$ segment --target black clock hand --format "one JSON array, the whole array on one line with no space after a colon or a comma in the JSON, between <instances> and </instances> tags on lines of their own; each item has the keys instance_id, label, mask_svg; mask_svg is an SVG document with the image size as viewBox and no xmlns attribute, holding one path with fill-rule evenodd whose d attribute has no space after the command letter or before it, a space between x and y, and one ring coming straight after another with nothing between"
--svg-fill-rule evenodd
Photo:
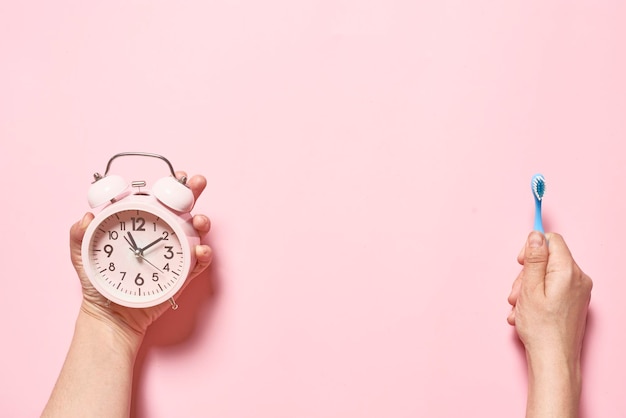
<instances>
[{"instance_id":1,"label":"black clock hand","mask_svg":"<svg viewBox=\"0 0 626 418\"><path fill-rule=\"evenodd\" d=\"M129 248L135 255L135 257L139 257L144 258L142 252L143 250L138 248L130 232L128 232L128 237L131 239L129 240L125 235L124 238L126 240L130 247ZM147 263L151 264L150 262Z\"/></svg>"},{"instance_id":2,"label":"black clock hand","mask_svg":"<svg viewBox=\"0 0 626 418\"><path fill-rule=\"evenodd\" d=\"M129 241L129 240L125 235L124 238L130 246L130 248L133 252L136 251L136 246L132 243L134 242Z\"/></svg>"},{"instance_id":3,"label":"black clock hand","mask_svg":"<svg viewBox=\"0 0 626 418\"><path fill-rule=\"evenodd\" d=\"M134 250L137 250L138 248L138 247L135 241L130 232L130 231L127 232L129 239L130 237L130 241L129 243ZM128 243L128 238L127 241ZM125 236L124 238L126 238Z\"/></svg>"},{"instance_id":4,"label":"black clock hand","mask_svg":"<svg viewBox=\"0 0 626 418\"><path fill-rule=\"evenodd\" d=\"M140 249L139 250L142 254L147 249L151 247L159 242L165 238L163 237L161 237Z\"/></svg>"}]
</instances>

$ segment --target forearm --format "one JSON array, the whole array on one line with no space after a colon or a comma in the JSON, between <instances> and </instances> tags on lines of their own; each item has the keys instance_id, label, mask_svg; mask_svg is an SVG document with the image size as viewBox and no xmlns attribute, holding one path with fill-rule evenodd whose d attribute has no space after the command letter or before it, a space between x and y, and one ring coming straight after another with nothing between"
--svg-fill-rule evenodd
<instances>
[{"instance_id":1,"label":"forearm","mask_svg":"<svg viewBox=\"0 0 626 418\"><path fill-rule=\"evenodd\" d=\"M534 356L528 355L528 396L526 418L577 418L578 416L581 387L580 361L572 361L559 356L552 355L548 356Z\"/></svg>"},{"instance_id":2,"label":"forearm","mask_svg":"<svg viewBox=\"0 0 626 418\"><path fill-rule=\"evenodd\" d=\"M125 333L105 321L92 315L81 309L76 323L75 332L64 365L47 404L41 417L62 417L66 418L79 417L129 417L132 384L132 377L135 358L141 342L141 336Z\"/></svg>"}]
</instances>

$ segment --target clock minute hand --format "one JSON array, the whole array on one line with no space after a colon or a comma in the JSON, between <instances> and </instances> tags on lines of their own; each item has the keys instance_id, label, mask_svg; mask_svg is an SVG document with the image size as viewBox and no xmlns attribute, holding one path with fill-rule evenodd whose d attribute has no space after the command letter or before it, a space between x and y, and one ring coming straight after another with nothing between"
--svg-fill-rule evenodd
<instances>
[{"instance_id":1,"label":"clock minute hand","mask_svg":"<svg viewBox=\"0 0 626 418\"><path fill-rule=\"evenodd\" d=\"M159 242L165 238L161 237L140 249L139 250L142 254L147 249L151 247Z\"/></svg>"}]
</instances>

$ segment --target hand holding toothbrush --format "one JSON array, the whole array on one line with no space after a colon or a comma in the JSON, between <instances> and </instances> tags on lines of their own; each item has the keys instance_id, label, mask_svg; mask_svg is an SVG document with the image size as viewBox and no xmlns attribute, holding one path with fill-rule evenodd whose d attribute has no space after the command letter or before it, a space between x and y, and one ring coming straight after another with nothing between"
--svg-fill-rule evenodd
<instances>
[{"instance_id":1,"label":"hand holding toothbrush","mask_svg":"<svg viewBox=\"0 0 626 418\"><path fill-rule=\"evenodd\" d=\"M581 387L580 358L593 281L576 264L563 238L557 234L542 234L534 230L529 236L525 246L518 256L518 262L524 267L513 284L508 300L513 307L507 321L514 326L526 350L529 381L528 388L527 417L578 417L578 409Z\"/></svg>"},{"instance_id":2,"label":"hand holding toothbrush","mask_svg":"<svg viewBox=\"0 0 626 418\"><path fill-rule=\"evenodd\" d=\"M536 207L535 226L518 256L518 261L523 267L513 284L508 300L512 308L507 320L510 325L515 326L518 335L526 350L529 381L526 418L550 417L566 417L577 418L581 388L580 359L592 286L592 281L575 262L562 236L552 233L544 234L541 223L540 204L537 206L537 196L534 189ZM546 187L544 182L541 188L541 198Z\"/></svg>"}]
</instances>

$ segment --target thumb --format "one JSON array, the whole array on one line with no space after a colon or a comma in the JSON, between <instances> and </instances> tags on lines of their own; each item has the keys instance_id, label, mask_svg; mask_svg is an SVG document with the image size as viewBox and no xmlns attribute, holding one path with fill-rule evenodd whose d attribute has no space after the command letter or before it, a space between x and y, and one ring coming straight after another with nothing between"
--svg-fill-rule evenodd
<instances>
[{"instance_id":1,"label":"thumb","mask_svg":"<svg viewBox=\"0 0 626 418\"><path fill-rule=\"evenodd\" d=\"M545 279L549 254L547 242L545 236L541 233L537 231L534 231L529 234L524 251L524 279L525 285L534 288L537 286L543 286Z\"/></svg>"},{"instance_id":2,"label":"thumb","mask_svg":"<svg viewBox=\"0 0 626 418\"><path fill-rule=\"evenodd\" d=\"M70 243L71 247L75 247L80 248L82 241L84 235L89 224L94 217L94 215L90 213L86 213L81 220L75 223L70 229Z\"/></svg>"},{"instance_id":3,"label":"thumb","mask_svg":"<svg viewBox=\"0 0 626 418\"><path fill-rule=\"evenodd\" d=\"M81 253L81 246L84 235L89 224L93 219L94 215L90 213L86 213L81 220L72 225L70 229L70 255L75 267L80 265Z\"/></svg>"}]
</instances>

